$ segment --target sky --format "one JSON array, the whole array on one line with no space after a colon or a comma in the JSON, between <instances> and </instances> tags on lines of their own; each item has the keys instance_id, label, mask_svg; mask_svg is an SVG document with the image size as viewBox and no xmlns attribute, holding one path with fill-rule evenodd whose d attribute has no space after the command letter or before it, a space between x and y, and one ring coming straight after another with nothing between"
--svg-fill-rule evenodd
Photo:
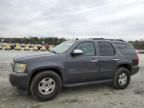
<instances>
[{"instance_id":1,"label":"sky","mask_svg":"<svg viewBox=\"0 0 144 108\"><path fill-rule=\"evenodd\" d=\"M115 38L129 40L144 39L144 0L0 0L0 37L26 37L30 36L47 37L52 36L56 37L75 38Z\"/></svg>"}]
</instances>

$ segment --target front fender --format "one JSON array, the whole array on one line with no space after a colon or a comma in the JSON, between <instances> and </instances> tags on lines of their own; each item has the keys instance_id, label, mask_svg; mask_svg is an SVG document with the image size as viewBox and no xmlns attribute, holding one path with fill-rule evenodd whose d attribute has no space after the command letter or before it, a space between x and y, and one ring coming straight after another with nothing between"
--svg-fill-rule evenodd
<instances>
[{"instance_id":1,"label":"front fender","mask_svg":"<svg viewBox=\"0 0 144 108\"><path fill-rule=\"evenodd\" d=\"M39 64L33 64L29 66L28 71L28 72L30 79L34 76L33 75L40 71L45 70L57 70L56 73L57 71L59 75L60 74L63 80L65 80L65 77L62 76L66 76L64 74L64 66L63 65L59 65L55 63L50 63L46 65L45 63L41 63Z\"/></svg>"}]
</instances>

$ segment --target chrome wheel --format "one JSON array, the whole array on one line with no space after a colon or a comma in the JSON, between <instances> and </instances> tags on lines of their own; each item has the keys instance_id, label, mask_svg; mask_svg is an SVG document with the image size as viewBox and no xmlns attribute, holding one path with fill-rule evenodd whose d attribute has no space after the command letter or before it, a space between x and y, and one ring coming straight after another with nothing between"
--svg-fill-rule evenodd
<instances>
[{"instance_id":1,"label":"chrome wheel","mask_svg":"<svg viewBox=\"0 0 144 108\"><path fill-rule=\"evenodd\" d=\"M121 73L119 76L119 77L118 81L121 86L125 85L127 83L127 79L128 79L126 74L125 73Z\"/></svg>"},{"instance_id":2,"label":"chrome wheel","mask_svg":"<svg viewBox=\"0 0 144 108\"><path fill-rule=\"evenodd\" d=\"M43 95L47 95L52 93L55 89L56 85L54 79L50 78L45 78L41 80L38 86L38 88L39 92Z\"/></svg>"}]
</instances>

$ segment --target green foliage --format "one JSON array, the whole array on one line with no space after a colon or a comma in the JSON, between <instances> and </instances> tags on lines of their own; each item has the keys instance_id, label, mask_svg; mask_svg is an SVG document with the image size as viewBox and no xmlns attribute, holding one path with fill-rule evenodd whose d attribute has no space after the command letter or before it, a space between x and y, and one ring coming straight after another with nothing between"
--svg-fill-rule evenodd
<instances>
[{"instance_id":1,"label":"green foliage","mask_svg":"<svg viewBox=\"0 0 144 108\"><path fill-rule=\"evenodd\" d=\"M43 41L45 44L53 45L56 45L66 40L65 38L50 37L45 37L41 38L35 37L31 37L27 38L25 37L23 38L0 38L0 40L3 39L4 39L4 42L13 43L18 43L33 44L42 44Z\"/></svg>"}]
</instances>

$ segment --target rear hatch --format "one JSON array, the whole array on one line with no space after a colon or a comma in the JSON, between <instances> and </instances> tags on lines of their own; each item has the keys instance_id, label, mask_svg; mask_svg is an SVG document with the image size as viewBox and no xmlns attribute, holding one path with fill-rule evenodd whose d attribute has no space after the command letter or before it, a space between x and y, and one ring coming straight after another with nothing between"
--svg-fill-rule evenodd
<instances>
[{"instance_id":1,"label":"rear hatch","mask_svg":"<svg viewBox=\"0 0 144 108\"><path fill-rule=\"evenodd\" d=\"M122 55L127 56L125 57L131 60L132 60L133 67L134 66L138 66L139 64L139 59L138 54L135 49L130 43L124 42L115 42L115 43L121 54L124 54Z\"/></svg>"}]
</instances>

